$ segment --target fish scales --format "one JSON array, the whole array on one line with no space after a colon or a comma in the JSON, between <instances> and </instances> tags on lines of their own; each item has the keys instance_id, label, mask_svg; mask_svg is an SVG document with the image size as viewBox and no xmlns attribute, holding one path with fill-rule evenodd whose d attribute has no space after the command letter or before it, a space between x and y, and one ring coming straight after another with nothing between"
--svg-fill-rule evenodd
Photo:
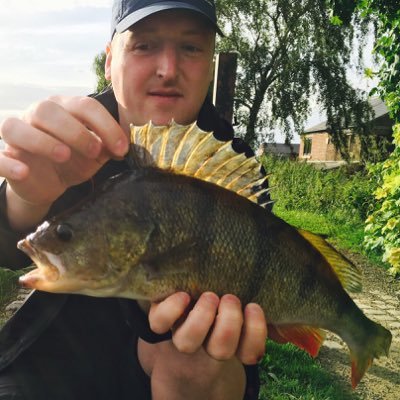
<instances>
[{"instance_id":1,"label":"fish scales","mask_svg":"<svg viewBox=\"0 0 400 400\"><path fill-rule=\"evenodd\" d=\"M157 227L149 245L149 258L156 257L166 261L162 255L168 251L171 247L180 246L179 256L184 260L178 265L179 260L174 257L173 264L164 269L170 269L179 270L181 263L183 268L188 268L197 275L198 285L201 289L200 293L207 288L221 293L229 282L237 283L237 276L246 276L248 269L244 270L241 265L245 264L249 266L256 265L254 258L257 251L251 252L252 240L256 237L254 233L255 227L251 220L246 220L235 202L214 190L214 186L207 185L200 181L194 180L188 185L188 178L182 177L165 177L161 175L157 181L144 183L139 191L144 198L139 201L150 205L146 214L155 216ZM246 293L246 288L239 285L235 288L231 291L246 299L253 297ZM239 216L227 219L227 205ZM188 257L193 261L189 267L187 263ZM172 236L175 243L169 243ZM229 240L228 234L235 236ZM210 271L215 275L215 279L210 275Z\"/></svg>"},{"instance_id":2,"label":"fish scales","mask_svg":"<svg viewBox=\"0 0 400 400\"><path fill-rule=\"evenodd\" d=\"M349 346L352 365L352 386L356 386L374 358L387 354L391 343L391 333L366 317L346 292L361 290L360 271L322 239L310 233L293 228L257 203L264 192L262 175L255 159L248 160L194 125L184 127L173 123L167 127L154 127L150 124L132 129L133 142L129 159L137 168L110 179L95 196L85 203L46 222L17 245L34 260L38 268L19 279L24 286L52 292L77 293L101 297L122 297L145 300L158 301L177 291L186 291L196 298L206 290L222 295L228 293L237 295L244 304L255 302L263 306L269 325L269 336L280 343L291 342L315 356L323 340L323 328L338 334Z\"/></svg>"},{"instance_id":3,"label":"fish scales","mask_svg":"<svg viewBox=\"0 0 400 400\"><path fill-rule=\"evenodd\" d=\"M268 314L271 323L306 323L312 325L319 324L331 330L340 310L352 306L349 298L334 274L326 279L328 268L318 267L324 259L315 260L319 255L308 243L299 236L292 237L292 228L254 204L233 193L195 179L182 176L170 175L155 170L146 172L138 179L122 179L115 189L118 194L120 209L133 208L151 220L152 232L148 239L140 262L154 274L148 282L137 283L134 268L130 269L131 286L123 289L133 298L145 289L149 300L159 300L179 290L190 291L194 297L207 290L215 291L219 295L230 293L238 295L245 303L257 300ZM130 250L131 242L124 240L124 247L119 246L115 257L121 262L121 252ZM104 198L105 206L115 204L114 199ZM249 291L248 287L254 289L254 280L259 282L256 286L261 292ZM129 232L135 225L128 222L124 231ZM289 294L276 303L279 292ZM327 313L333 303L336 309L334 315ZM187 270L193 275L190 279L180 273ZM120 217L113 215L113 220L118 221ZM332 298L332 292L341 301ZM131 258L126 261L128 270ZM323 318L329 318L329 322L323 322ZM288 279L280 279L283 274ZM197 282L193 292L193 283ZM290 254L297 254L295 259ZM126 194L123 199L120 193ZM112 231L115 238L115 227ZM164 292L160 287L166 288Z\"/></svg>"}]
</instances>

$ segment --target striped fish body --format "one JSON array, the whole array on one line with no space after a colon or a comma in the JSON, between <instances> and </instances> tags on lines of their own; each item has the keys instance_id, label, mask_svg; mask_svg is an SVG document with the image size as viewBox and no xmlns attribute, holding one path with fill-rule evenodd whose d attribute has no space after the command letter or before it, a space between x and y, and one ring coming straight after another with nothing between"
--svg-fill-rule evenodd
<instances>
[{"instance_id":1,"label":"striped fish body","mask_svg":"<svg viewBox=\"0 0 400 400\"><path fill-rule=\"evenodd\" d=\"M321 322L322 314L327 315L327 310L338 308L328 319L336 319L341 309L349 308L353 303L323 256L303 237L294 228L264 209L231 192L193 178L168 174L161 171L151 169L118 178L112 191L108 191L100 201L98 209L94 204L94 218L103 210L102 220L110 220L106 225L111 227L107 242L113 244L108 253L117 255L114 264L125 264L130 277L126 282L126 297L159 300L178 290L188 291L195 297L209 289L219 294L231 293L240 297L244 304L253 301L260 303L268 314L270 321L280 323L307 322L316 326ZM126 217L128 208L134 209L132 221L126 221L126 231L145 226L149 232L138 263L138 269L132 266L130 241L117 241L115 232ZM135 224L136 215L146 216L141 223ZM84 219L83 214L76 219ZM114 204L121 205L115 209Z\"/></svg>"}]
</instances>

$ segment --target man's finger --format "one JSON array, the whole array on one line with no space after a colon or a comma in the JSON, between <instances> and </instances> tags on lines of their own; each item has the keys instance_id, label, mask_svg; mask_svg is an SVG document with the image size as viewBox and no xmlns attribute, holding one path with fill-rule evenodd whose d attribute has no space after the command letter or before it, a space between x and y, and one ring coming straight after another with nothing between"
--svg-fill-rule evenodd
<instances>
[{"instance_id":1,"label":"man's finger","mask_svg":"<svg viewBox=\"0 0 400 400\"><path fill-rule=\"evenodd\" d=\"M186 309L190 302L190 297L187 293L179 292L168 297L163 301L159 303L152 303L150 308L149 315L149 321L151 329L155 332L159 334L165 333L171 329L176 322L184 313Z\"/></svg>"},{"instance_id":2,"label":"man's finger","mask_svg":"<svg viewBox=\"0 0 400 400\"><path fill-rule=\"evenodd\" d=\"M89 97L52 97L51 100L57 103L70 113L86 127L100 137L104 145L109 151L113 155L117 157L122 157L127 153L129 145L129 138L118 123L101 103L94 99Z\"/></svg>"},{"instance_id":3,"label":"man's finger","mask_svg":"<svg viewBox=\"0 0 400 400\"><path fill-rule=\"evenodd\" d=\"M245 307L244 314L244 323L241 337L237 353L237 356L243 364L248 365L257 364L263 356L265 352L265 344L267 336L267 328L265 316L263 310L258 304L250 303Z\"/></svg>"},{"instance_id":4,"label":"man's finger","mask_svg":"<svg viewBox=\"0 0 400 400\"><path fill-rule=\"evenodd\" d=\"M75 151L87 158L93 159L97 158L101 151L102 147L101 140L88 129L82 122L77 119L67 110L53 101L48 100L36 104L29 109L23 117L24 121L38 130L43 132L59 140L69 146Z\"/></svg>"},{"instance_id":5,"label":"man's finger","mask_svg":"<svg viewBox=\"0 0 400 400\"><path fill-rule=\"evenodd\" d=\"M9 180L15 180L17 181L26 178L29 172L29 168L23 163L19 161L12 158L8 157L3 153L0 152L0 177L3 177Z\"/></svg>"},{"instance_id":6,"label":"man's finger","mask_svg":"<svg viewBox=\"0 0 400 400\"><path fill-rule=\"evenodd\" d=\"M45 157L56 162L64 162L68 160L71 155L71 151L69 147L55 138L17 118L9 118L4 121L1 127L2 136L4 140L9 146L27 151L27 152Z\"/></svg>"},{"instance_id":7,"label":"man's finger","mask_svg":"<svg viewBox=\"0 0 400 400\"><path fill-rule=\"evenodd\" d=\"M172 340L178 350L184 353L193 353L199 349L203 344L214 322L218 307L219 299L216 294L209 292L205 292L199 298L193 308L189 313L184 321L177 327L173 333Z\"/></svg>"},{"instance_id":8,"label":"man's finger","mask_svg":"<svg viewBox=\"0 0 400 400\"><path fill-rule=\"evenodd\" d=\"M215 359L220 360L227 360L233 357L237 351L239 341L241 334L243 322L243 314L240 300L236 296L230 295L224 295L221 299L218 310L218 314L216 318L215 323L206 345L206 350L209 355Z\"/></svg>"}]
</instances>

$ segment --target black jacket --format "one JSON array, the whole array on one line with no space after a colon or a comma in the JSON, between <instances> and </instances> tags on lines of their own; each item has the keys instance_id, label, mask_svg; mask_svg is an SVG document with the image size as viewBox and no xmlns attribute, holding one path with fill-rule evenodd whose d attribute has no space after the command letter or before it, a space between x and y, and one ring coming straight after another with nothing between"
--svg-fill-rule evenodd
<instances>
[{"instance_id":1,"label":"black jacket","mask_svg":"<svg viewBox=\"0 0 400 400\"><path fill-rule=\"evenodd\" d=\"M34 291L17 312L5 325L0 332L0 371L4 369L11 364L49 329L49 326L65 316L63 323L66 336L69 328L73 323L74 315L79 316L82 312L80 304L87 304L88 309L100 311L92 313L93 323L103 327L115 314L115 303L120 310L122 317L133 332L134 337L141 337L145 340L152 343L169 338L171 335L156 335L149 328L147 316L143 314L135 301L122 299L105 299L89 298L85 296L56 294ZM19 269L31 264L30 259L16 248L16 242L26 235L11 230L7 220L5 206L5 191L6 185L4 181L0 191L0 267L6 267L12 269ZM109 160L96 174L91 181L69 188L53 205L46 218L50 217L71 206L92 192L93 188L99 185L108 178L127 169L129 165L124 161ZM207 99L199 113L198 124L204 130L213 131L216 138L226 141L233 140L233 146L236 151L252 156L253 152L242 140L233 138L233 128L229 123L219 117L213 105ZM118 122L118 107L112 90L108 90L94 97L103 104ZM250 373L247 368L248 380L256 381L252 388L254 393L257 386L257 373ZM108 303L113 302L109 316L106 316Z\"/></svg>"}]
</instances>

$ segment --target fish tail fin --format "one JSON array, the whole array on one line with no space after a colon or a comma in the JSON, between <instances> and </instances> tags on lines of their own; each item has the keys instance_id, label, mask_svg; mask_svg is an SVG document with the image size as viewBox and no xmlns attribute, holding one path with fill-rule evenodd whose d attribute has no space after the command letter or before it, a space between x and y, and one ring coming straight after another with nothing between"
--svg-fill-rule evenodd
<instances>
[{"instance_id":1,"label":"fish tail fin","mask_svg":"<svg viewBox=\"0 0 400 400\"><path fill-rule=\"evenodd\" d=\"M351 368L351 379L353 388L354 390L367 370L372 364L374 358L378 358L383 355L388 356L392 338L391 332L380 325L374 323L375 327L374 333L368 336L367 340L352 346L350 346Z\"/></svg>"}]
</instances>

